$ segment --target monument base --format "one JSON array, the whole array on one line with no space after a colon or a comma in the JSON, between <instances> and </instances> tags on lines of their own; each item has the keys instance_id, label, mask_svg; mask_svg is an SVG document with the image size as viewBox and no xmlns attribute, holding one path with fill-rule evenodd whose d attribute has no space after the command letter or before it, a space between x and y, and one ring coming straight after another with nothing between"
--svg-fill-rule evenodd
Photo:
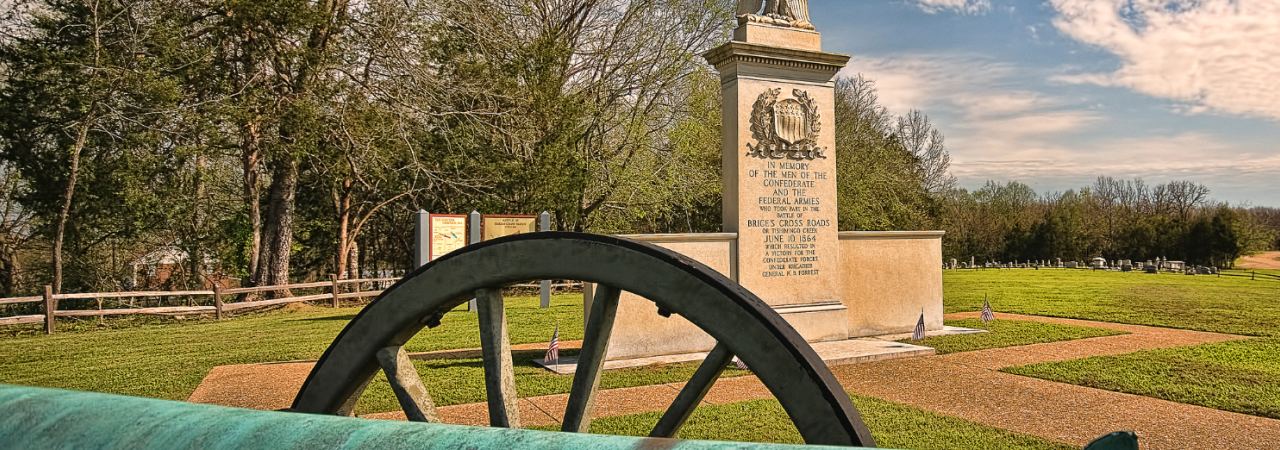
<instances>
[{"instance_id":1,"label":"monument base","mask_svg":"<svg viewBox=\"0 0 1280 450\"><path fill-rule=\"evenodd\" d=\"M810 343L813 348L828 366L846 365L920 356L930 356L936 354L933 348L895 341L911 338L909 333L902 335L891 335ZM636 358L607 360L603 369L608 370L655 365L702 361L707 357L707 352L690 352L678 354ZM559 374L572 374L576 372L577 357L564 357L556 364L546 364L539 358L532 360L533 364ZM961 334L983 333L987 330L973 329L947 326L943 329L927 332L926 337Z\"/></svg>"},{"instance_id":2,"label":"monument base","mask_svg":"<svg viewBox=\"0 0 1280 450\"><path fill-rule=\"evenodd\" d=\"M818 303L780 306L774 307L775 311L797 330L804 339L809 342L821 342L845 340L849 338L848 315L848 308L840 302L822 302Z\"/></svg>"},{"instance_id":3,"label":"monument base","mask_svg":"<svg viewBox=\"0 0 1280 450\"><path fill-rule=\"evenodd\" d=\"M828 294L840 301L814 301L797 304L778 304L770 305L807 341L813 343L840 342L855 338L912 332L923 311L927 331L932 332L943 330L941 251L942 232L840 232L839 258L835 266L843 281L841 290ZM679 315L663 316L652 301L624 292L621 298L606 358L610 361L639 359L706 352L716 344L713 338ZM657 235L626 235L621 237L650 243L681 253L737 281L734 261L737 257L738 237L733 232L703 234ZM584 309L590 311L589 298L584 298Z\"/></svg>"}]
</instances>

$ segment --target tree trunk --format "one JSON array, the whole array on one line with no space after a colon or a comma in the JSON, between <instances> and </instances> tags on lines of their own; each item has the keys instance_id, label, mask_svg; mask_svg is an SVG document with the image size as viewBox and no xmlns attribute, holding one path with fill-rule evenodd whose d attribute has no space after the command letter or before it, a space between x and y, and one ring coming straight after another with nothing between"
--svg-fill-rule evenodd
<instances>
[{"instance_id":1,"label":"tree trunk","mask_svg":"<svg viewBox=\"0 0 1280 450\"><path fill-rule=\"evenodd\" d=\"M202 208L205 197L205 190L204 175L207 165L205 155L197 155L195 159L195 167L192 203L192 234L182 241L182 246L187 249L187 261L190 267L189 288L204 289L206 277L204 269L203 244L202 239L204 231L205 212Z\"/></svg>"},{"instance_id":2,"label":"tree trunk","mask_svg":"<svg viewBox=\"0 0 1280 450\"><path fill-rule=\"evenodd\" d=\"M358 279L362 278L360 270L360 247L358 242L353 238L350 245L350 250L348 254L348 264L346 268L347 269L348 279Z\"/></svg>"},{"instance_id":3,"label":"tree trunk","mask_svg":"<svg viewBox=\"0 0 1280 450\"><path fill-rule=\"evenodd\" d=\"M53 265L54 273L52 287L52 291L55 295L61 292L63 261L62 252L66 225L68 218L78 177L78 169L80 156L85 143L90 125L90 120L85 118L78 134L70 156L69 166L69 175L62 201L62 205L56 220L56 228L53 245Z\"/></svg>"},{"instance_id":4,"label":"tree trunk","mask_svg":"<svg viewBox=\"0 0 1280 450\"><path fill-rule=\"evenodd\" d=\"M272 180L269 190L268 214L264 229L259 269L256 277L261 285L279 285L288 284L289 261L291 252L293 218L294 220L295 199L298 177L298 164L289 156L283 155L277 160L272 162ZM287 290L273 292L272 297L277 298L290 295Z\"/></svg>"},{"instance_id":5,"label":"tree trunk","mask_svg":"<svg viewBox=\"0 0 1280 450\"><path fill-rule=\"evenodd\" d=\"M16 296L19 284L20 263L17 256L16 247L9 242L5 242L0 248L0 266L3 270L0 274L0 295L7 297Z\"/></svg>"},{"instance_id":6,"label":"tree trunk","mask_svg":"<svg viewBox=\"0 0 1280 450\"><path fill-rule=\"evenodd\" d=\"M245 136L242 145L242 162L244 174L244 200L249 207L248 215L251 225L251 244L248 250L248 286L256 286L260 285L259 271L261 248L262 225L260 211L260 176L258 165L261 157L260 148L260 136L254 123L248 122L245 128Z\"/></svg>"},{"instance_id":7,"label":"tree trunk","mask_svg":"<svg viewBox=\"0 0 1280 450\"><path fill-rule=\"evenodd\" d=\"M353 244L353 238L349 232L351 215L350 207L352 194L352 179L348 177L343 180L342 191L335 193L335 207L337 212L338 232L338 247L336 252L335 271L339 279L349 278L346 274ZM356 276L351 276L350 278L359 278Z\"/></svg>"}]
</instances>

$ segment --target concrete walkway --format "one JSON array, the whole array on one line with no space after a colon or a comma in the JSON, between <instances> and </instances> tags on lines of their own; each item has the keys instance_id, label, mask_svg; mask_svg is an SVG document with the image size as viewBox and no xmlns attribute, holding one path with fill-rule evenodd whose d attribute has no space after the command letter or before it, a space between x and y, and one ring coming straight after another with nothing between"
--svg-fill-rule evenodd
<instances>
[{"instance_id":1,"label":"concrete walkway","mask_svg":"<svg viewBox=\"0 0 1280 450\"><path fill-rule=\"evenodd\" d=\"M1216 342L1243 338L1239 336L1182 330L1041 317L997 314L999 319L1040 321L1124 330L1131 334L941 355L832 367L841 384L851 392L914 406L979 423L1077 445L1115 430L1132 430L1139 434L1143 449L1245 449L1280 448L1280 421L1184 404L1000 373L996 369L1038 362L1068 360L1090 356L1127 353L1139 350ZM666 409L684 383L673 383L600 391L596 411L597 418ZM707 406L773 397L757 378L747 377L720 379L704 400ZM561 420L568 394L521 398L521 419L527 425L555 425ZM487 409L483 402L439 408L443 421L456 424L487 425ZM255 366L291 373L299 373L305 378L310 362ZM401 412L367 415L371 418L404 420ZM207 396L216 390L208 390L200 400L194 393L191 401L225 404ZM948 314L947 319L977 317L977 313ZM257 391L256 398L267 398Z\"/></svg>"}]
</instances>

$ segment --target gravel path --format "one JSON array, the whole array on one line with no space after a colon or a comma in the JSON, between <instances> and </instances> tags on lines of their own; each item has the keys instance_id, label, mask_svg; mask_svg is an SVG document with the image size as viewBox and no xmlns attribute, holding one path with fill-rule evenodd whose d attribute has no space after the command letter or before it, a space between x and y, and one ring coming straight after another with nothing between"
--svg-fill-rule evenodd
<instances>
[{"instance_id":1,"label":"gravel path","mask_svg":"<svg viewBox=\"0 0 1280 450\"><path fill-rule=\"evenodd\" d=\"M1280 440L1280 421L1149 398L1000 373L999 368L1048 361L1070 360L1089 356L1127 353L1139 350L1242 339L1238 336L1163 328L997 313L997 319L1028 320L1117 329L1131 334L832 367L841 384L851 392L914 406L984 424L1076 445L1116 430L1133 430L1139 435L1143 449L1247 449L1276 448ZM310 362L215 367L189 401L265 409L286 408L311 367ZM666 384L600 391L595 415L603 417L666 409L684 383ZM703 404L723 404L773 397L757 378L748 376L718 380ZM521 398L521 420L527 425L555 425L562 417L568 394ZM448 424L487 425L487 408L481 403L440 407L441 418ZM365 415L369 418L403 420L402 412ZM947 319L978 317L976 312L947 315Z\"/></svg>"}]
</instances>

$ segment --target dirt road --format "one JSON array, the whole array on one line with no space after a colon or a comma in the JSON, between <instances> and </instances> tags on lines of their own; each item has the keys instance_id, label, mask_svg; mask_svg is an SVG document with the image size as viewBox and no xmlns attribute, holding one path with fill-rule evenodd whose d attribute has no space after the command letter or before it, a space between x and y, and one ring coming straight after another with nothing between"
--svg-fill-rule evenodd
<instances>
[{"instance_id":1,"label":"dirt road","mask_svg":"<svg viewBox=\"0 0 1280 450\"><path fill-rule=\"evenodd\" d=\"M1241 258L1241 262L1236 266L1240 268L1257 269L1280 269L1280 251L1275 251L1271 252L1265 252L1261 254L1253 256L1245 256Z\"/></svg>"}]
</instances>

